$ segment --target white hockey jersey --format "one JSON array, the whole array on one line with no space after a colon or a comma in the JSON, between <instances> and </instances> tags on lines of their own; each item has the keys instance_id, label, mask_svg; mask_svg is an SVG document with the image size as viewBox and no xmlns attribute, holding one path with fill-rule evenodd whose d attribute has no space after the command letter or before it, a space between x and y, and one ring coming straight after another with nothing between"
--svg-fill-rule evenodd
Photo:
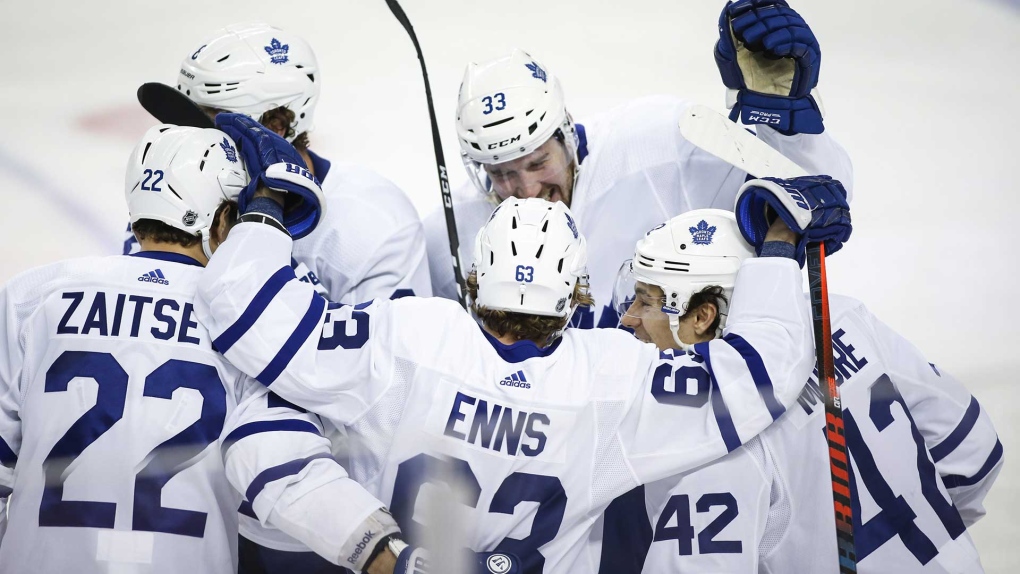
<instances>
[{"instance_id":1,"label":"white hockey jersey","mask_svg":"<svg viewBox=\"0 0 1020 574\"><path fill-rule=\"evenodd\" d=\"M746 174L691 144L681 134L677 124L691 102L670 95L637 99L578 124L580 167L570 206L582 234L586 237L589 253L590 291L596 302L594 308L583 307L575 314L572 324L578 327L616 327L619 319L611 307L613 284L622 262L633 257L634 245L648 230L684 212L705 207L732 210L739 187L744 183ZM828 134L784 136L765 126L757 127L758 136L811 173L826 174L842 181L848 192L852 189L852 168L848 155ZM475 236L496 206L493 199L477 192L469 183L454 194L454 206L464 274L471 272ZM437 296L457 300L444 214L441 208L424 220L433 293Z\"/></svg>"},{"instance_id":2,"label":"white hockey jersey","mask_svg":"<svg viewBox=\"0 0 1020 574\"><path fill-rule=\"evenodd\" d=\"M355 446L349 465L351 476L384 501L412 539L419 534L419 513L438 478L428 471L444 468L466 480L462 510L445 514L460 521L467 538L458 543L475 551L499 550L515 553L524 561L524 572L594 572L597 567L584 551L589 529L607 503L626 490L718 458L761 431L795 400L813 364L807 304L800 294L801 274L792 260L764 259L747 261L739 273L728 328L731 335L746 341L743 354L725 340L711 343L700 357L666 355L618 330L568 330L555 345L542 349L527 341L505 346L486 334L457 304L440 298L372 302L353 307L328 303L295 278L289 266L291 239L266 225L244 223L237 225L214 256L201 283L197 311L227 359L283 397L349 429Z\"/></svg>"},{"instance_id":3,"label":"white hockey jersey","mask_svg":"<svg viewBox=\"0 0 1020 574\"><path fill-rule=\"evenodd\" d=\"M847 442L853 466L854 532L860 574L892 572L907 574L981 573L981 563L966 529L985 513L982 503L1002 465L1002 447L988 416L961 383L928 362L916 348L872 315L861 302L842 296L831 296L834 360L842 398ZM839 573L823 403L817 381L812 380L795 406L776 423L736 452L689 474L646 485L644 502L615 503L606 511L601 571L609 574L683 572ZM641 519L649 521L643 528L623 527ZM646 550L643 570L634 568Z\"/></svg>"},{"instance_id":4,"label":"white hockey jersey","mask_svg":"<svg viewBox=\"0 0 1020 574\"><path fill-rule=\"evenodd\" d=\"M349 524L329 523L334 559L367 513L383 506L347 477L331 457L317 417L303 413L243 375L213 349L211 338L194 311L196 285L203 268L189 257L164 252L144 252L137 255L72 260L35 269L12 279L0 294L0 497L10 495L9 524L0 546L0 573L17 574L144 572L155 574L234 573L237 567L237 509L245 493L262 519L292 520L293 514L305 514L308 498L322 506L350 508Z\"/></svg>"}]
</instances>

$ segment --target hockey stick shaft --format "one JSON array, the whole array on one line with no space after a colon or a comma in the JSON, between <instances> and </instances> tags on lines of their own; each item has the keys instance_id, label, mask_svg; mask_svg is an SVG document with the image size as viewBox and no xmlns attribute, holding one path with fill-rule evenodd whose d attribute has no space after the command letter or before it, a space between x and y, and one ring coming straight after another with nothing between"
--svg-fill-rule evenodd
<instances>
[{"instance_id":1,"label":"hockey stick shaft","mask_svg":"<svg viewBox=\"0 0 1020 574\"><path fill-rule=\"evenodd\" d=\"M454 276L458 287L458 298L461 305L466 309L467 305L465 297L466 291L466 284L462 269L457 230L446 166L440 137L426 65L417 37L404 11L396 0L386 0L387 5L408 34L415 48L420 64L425 87L428 111L430 117L435 157L452 260Z\"/></svg>"},{"instance_id":2,"label":"hockey stick shaft","mask_svg":"<svg viewBox=\"0 0 1020 574\"><path fill-rule=\"evenodd\" d=\"M824 245L811 243L807 249L807 263L819 385L823 396L826 419L826 437L829 444L829 456L840 572L844 574L856 573L856 554L854 541L848 453L845 438L839 389L835 378L825 266ZM807 175L806 171L739 125L705 106L696 105L691 107L680 120L679 126L684 137L697 147L756 177L771 177L790 178Z\"/></svg>"},{"instance_id":3,"label":"hockey stick shaft","mask_svg":"<svg viewBox=\"0 0 1020 574\"><path fill-rule=\"evenodd\" d=\"M853 519L849 462L845 436L839 388L835 376L825 261L824 244L810 244L807 248L807 264L809 283L809 290L816 347L816 357L819 385L823 395L826 424L826 437L828 445L840 572L844 574L856 573L856 555L853 531Z\"/></svg>"}]
</instances>

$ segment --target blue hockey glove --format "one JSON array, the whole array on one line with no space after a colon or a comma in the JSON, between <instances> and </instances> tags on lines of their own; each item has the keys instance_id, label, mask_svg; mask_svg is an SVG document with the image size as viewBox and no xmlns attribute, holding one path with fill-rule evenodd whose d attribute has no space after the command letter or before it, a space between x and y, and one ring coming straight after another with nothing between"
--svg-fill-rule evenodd
<instances>
[{"instance_id":1,"label":"blue hockey glove","mask_svg":"<svg viewBox=\"0 0 1020 574\"><path fill-rule=\"evenodd\" d=\"M234 113L221 113L216 116L216 125L236 142L251 181L238 197L239 211L244 214L257 189L262 186L286 193L282 223L294 239L305 236L313 230L325 212L326 204L319 183L309 171L297 150L287 141L247 116Z\"/></svg>"},{"instance_id":2,"label":"blue hockey glove","mask_svg":"<svg viewBox=\"0 0 1020 574\"><path fill-rule=\"evenodd\" d=\"M783 0L736 0L727 4L720 15L719 26L720 38L715 47L715 58L725 86L737 92L730 119L736 121L738 115L745 124L766 124L787 136L798 133L817 134L824 130L822 108L811 91L817 86L821 61L821 54L818 42L805 20Z\"/></svg>"},{"instance_id":3,"label":"blue hockey glove","mask_svg":"<svg viewBox=\"0 0 1020 574\"><path fill-rule=\"evenodd\" d=\"M476 566L474 570L475 574L520 574L522 571L521 560L514 554L503 552L479 552L473 554ZM434 569L428 552L423 547L409 546L402 550L397 558L394 574L430 574Z\"/></svg>"},{"instance_id":4,"label":"blue hockey glove","mask_svg":"<svg viewBox=\"0 0 1020 574\"><path fill-rule=\"evenodd\" d=\"M504 552L480 552L476 554L478 567L476 571L479 574L520 574L522 571L522 564L520 560L516 555Z\"/></svg>"},{"instance_id":5,"label":"blue hockey glove","mask_svg":"<svg viewBox=\"0 0 1020 574\"><path fill-rule=\"evenodd\" d=\"M414 546L407 546L398 555L395 566L393 570L393 574L429 574L431 571L431 562L428 551L422 547Z\"/></svg>"},{"instance_id":6,"label":"blue hockey glove","mask_svg":"<svg viewBox=\"0 0 1020 574\"><path fill-rule=\"evenodd\" d=\"M828 176L805 176L789 179L766 178L750 180L743 185L738 192L734 210L740 230L745 240L754 247L759 256L767 232L776 214L799 236L795 251L798 264L804 267L807 243L824 243L827 256L837 252L848 239L852 230L851 219L845 190L840 182Z\"/></svg>"}]
</instances>

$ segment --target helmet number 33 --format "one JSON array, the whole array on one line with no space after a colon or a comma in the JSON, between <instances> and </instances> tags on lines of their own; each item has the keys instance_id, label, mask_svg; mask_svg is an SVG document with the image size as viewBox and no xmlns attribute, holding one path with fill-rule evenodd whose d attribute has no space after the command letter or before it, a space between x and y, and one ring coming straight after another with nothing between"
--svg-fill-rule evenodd
<instances>
[{"instance_id":1,"label":"helmet number 33","mask_svg":"<svg viewBox=\"0 0 1020 574\"><path fill-rule=\"evenodd\" d=\"M529 283L533 281L534 267L530 266L518 265L516 268L515 279L518 281Z\"/></svg>"},{"instance_id":2,"label":"helmet number 33","mask_svg":"<svg viewBox=\"0 0 1020 574\"><path fill-rule=\"evenodd\" d=\"M505 94L499 91L491 96L486 96L482 98L482 102L486 108L482 111L483 115L487 115L494 111L500 111L506 109Z\"/></svg>"}]
</instances>

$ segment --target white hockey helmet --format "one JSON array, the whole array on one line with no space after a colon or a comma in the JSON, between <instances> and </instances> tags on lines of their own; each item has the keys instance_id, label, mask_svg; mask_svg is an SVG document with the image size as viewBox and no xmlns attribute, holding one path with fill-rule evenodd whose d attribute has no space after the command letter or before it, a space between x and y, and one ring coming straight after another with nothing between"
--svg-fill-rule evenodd
<instances>
[{"instance_id":1,"label":"white hockey helmet","mask_svg":"<svg viewBox=\"0 0 1020 574\"><path fill-rule=\"evenodd\" d=\"M613 306L621 316L626 314L634 298L635 283L640 282L660 287L664 294L661 311L667 314L674 340L683 350L690 346L679 339L679 320L687 311L687 304L693 294L708 286L721 286L727 301L731 298L736 275L743 260L753 256L753 250L742 237L732 212L715 209L701 209L684 213L650 230L636 245L634 258L625 262L618 273L613 298ZM728 309L725 305L718 310L720 316L719 331L724 327Z\"/></svg>"},{"instance_id":2,"label":"white hockey helmet","mask_svg":"<svg viewBox=\"0 0 1020 574\"><path fill-rule=\"evenodd\" d=\"M320 82L316 57L308 43L296 35L263 23L249 23L232 25L216 31L182 61L176 87L198 105L247 115L258 121L265 112L283 106L294 112L293 135L287 138L290 142L298 135L312 130L314 111L319 96Z\"/></svg>"},{"instance_id":3,"label":"white hockey helmet","mask_svg":"<svg viewBox=\"0 0 1020 574\"><path fill-rule=\"evenodd\" d=\"M522 199L508 198L499 205L476 237L474 269L478 285L476 304L491 309L534 315L569 318L577 304L574 298L575 284L587 288L587 251L585 239L579 233L572 214L565 204L537 198Z\"/></svg>"},{"instance_id":4,"label":"white hockey helmet","mask_svg":"<svg viewBox=\"0 0 1020 574\"><path fill-rule=\"evenodd\" d=\"M532 152L559 131L571 160L576 163L578 142L575 125L565 106L564 94L558 78L526 52L515 48L511 54L488 62L468 64L460 87L456 117L456 127L463 160L474 183L483 192L489 192L480 164L496 164L520 158Z\"/></svg>"},{"instance_id":5,"label":"white hockey helmet","mask_svg":"<svg viewBox=\"0 0 1020 574\"><path fill-rule=\"evenodd\" d=\"M151 127L133 150L128 163L125 182L125 195L132 224L141 219L156 220L193 235L201 236L203 249L207 257L212 257L208 242L215 212L223 199L235 199L249 181L235 144L226 134L218 130L176 126L165 124Z\"/></svg>"}]
</instances>

